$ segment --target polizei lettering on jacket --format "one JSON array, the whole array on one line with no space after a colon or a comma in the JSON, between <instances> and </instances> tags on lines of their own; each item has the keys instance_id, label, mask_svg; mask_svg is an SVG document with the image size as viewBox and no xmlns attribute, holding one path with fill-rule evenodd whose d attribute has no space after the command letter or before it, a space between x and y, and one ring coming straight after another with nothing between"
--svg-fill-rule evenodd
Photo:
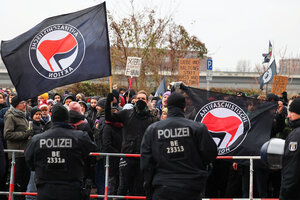
<instances>
[{"instance_id":1,"label":"polizei lettering on jacket","mask_svg":"<svg viewBox=\"0 0 300 200\"><path fill-rule=\"evenodd\" d=\"M158 130L158 139L167 139L172 138L189 137L190 135L189 128L185 127L181 128L168 129Z\"/></svg>"},{"instance_id":2,"label":"polizei lettering on jacket","mask_svg":"<svg viewBox=\"0 0 300 200\"><path fill-rule=\"evenodd\" d=\"M49 138L47 139L41 139L40 142L40 148L72 148L72 139L68 138Z\"/></svg>"}]
</instances>

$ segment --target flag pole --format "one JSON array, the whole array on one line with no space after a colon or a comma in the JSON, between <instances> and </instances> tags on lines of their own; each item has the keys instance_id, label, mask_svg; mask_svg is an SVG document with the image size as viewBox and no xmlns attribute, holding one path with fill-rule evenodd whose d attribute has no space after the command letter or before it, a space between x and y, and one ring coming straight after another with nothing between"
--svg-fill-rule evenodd
<instances>
[{"instance_id":1,"label":"flag pole","mask_svg":"<svg viewBox=\"0 0 300 200\"><path fill-rule=\"evenodd\" d=\"M131 76L130 81L128 92L127 101L127 104L129 100L129 96L132 84L133 78L133 76Z\"/></svg>"},{"instance_id":2,"label":"flag pole","mask_svg":"<svg viewBox=\"0 0 300 200\"><path fill-rule=\"evenodd\" d=\"M110 93L112 93L112 82L111 77L113 76L109 76L109 81L110 89Z\"/></svg>"}]
</instances>

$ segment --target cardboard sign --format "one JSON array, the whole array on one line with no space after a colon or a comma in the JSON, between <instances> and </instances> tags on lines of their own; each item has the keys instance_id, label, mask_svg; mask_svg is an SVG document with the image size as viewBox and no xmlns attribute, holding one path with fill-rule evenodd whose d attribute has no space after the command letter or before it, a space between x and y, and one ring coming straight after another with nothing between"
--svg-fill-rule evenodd
<instances>
[{"instance_id":1,"label":"cardboard sign","mask_svg":"<svg viewBox=\"0 0 300 200\"><path fill-rule=\"evenodd\" d=\"M288 78L289 77L285 76L274 75L272 87L272 93L276 94L277 95L281 95L282 93L282 92L286 91L286 89Z\"/></svg>"},{"instance_id":2,"label":"cardboard sign","mask_svg":"<svg viewBox=\"0 0 300 200\"><path fill-rule=\"evenodd\" d=\"M200 64L200 59L192 59L180 58L179 61L179 71L178 69L179 81L185 82L184 83L189 86L194 86L199 87L199 82Z\"/></svg>"},{"instance_id":3,"label":"cardboard sign","mask_svg":"<svg viewBox=\"0 0 300 200\"><path fill-rule=\"evenodd\" d=\"M140 75L140 73L142 62L142 58L136 57L127 57L127 61L125 73L126 76L137 77L141 76Z\"/></svg>"}]
</instances>

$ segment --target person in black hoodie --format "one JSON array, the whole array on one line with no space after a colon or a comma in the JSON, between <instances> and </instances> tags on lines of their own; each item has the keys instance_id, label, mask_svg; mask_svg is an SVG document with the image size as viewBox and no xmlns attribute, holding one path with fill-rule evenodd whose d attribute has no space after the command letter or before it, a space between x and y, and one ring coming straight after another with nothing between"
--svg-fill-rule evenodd
<instances>
[{"instance_id":1,"label":"person in black hoodie","mask_svg":"<svg viewBox=\"0 0 300 200\"><path fill-rule=\"evenodd\" d=\"M96 97L92 97L90 103L91 105L87 115L87 119L89 120L91 128L93 128L95 120L96 120L97 115L97 111L96 107L98 100Z\"/></svg>"},{"instance_id":2,"label":"person in black hoodie","mask_svg":"<svg viewBox=\"0 0 300 200\"><path fill-rule=\"evenodd\" d=\"M29 123L32 122L32 126L28 128L31 130L29 131L32 131L31 135L33 136L41 133L44 132L44 128L41 122L42 112L38 107L33 107L30 114L31 121L29 121ZM37 192L35 181L34 182L35 172L33 171L31 171L30 178L28 183L26 192ZM26 200L34 200L37 198L34 196L26 196Z\"/></svg>"},{"instance_id":3,"label":"person in black hoodie","mask_svg":"<svg viewBox=\"0 0 300 200\"><path fill-rule=\"evenodd\" d=\"M108 153L120 153L121 151L122 139L122 132L123 124L119 122L115 122L105 121L102 138L103 138L103 152ZM110 190L109 189L109 194L113 195L117 194L117 192L119 184L119 164L120 158L116 157L110 157L109 167L109 177L108 182ZM121 110L121 107L112 107L112 113L115 113Z\"/></svg>"},{"instance_id":4,"label":"person in black hoodie","mask_svg":"<svg viewBox=\"0 0 300 200\"><path fill-rule=\"evenodd\" d=\"M74 101L69 104L69 108L70 124L73 126L75 130L81 130L87 132L91 140L94 141L93 132L84 115L82 115L80 103ZM91 189L95 174L93 169L95 165L95 158L90 156L84 159L84 179L83 179L85 187L89 190L88 193L90 193L90 189Z\"/></svg>"},{"instance_id":5,"label":"person in black hoodie","mask_svg":"<svg viewBox=\"0 0 300 200\"><path fill-rule=\"evenodd\" d=\"M72 126L74 126L75 129L86 131L91 139L92 140L94 140L93 133L93 132L88 123L85 117L82 113L81 111L81 107L79 103L74 101L70 103L69 106L70 122Z\"/></svg>"},{"instance_id":6,"label":"person in black hoodie","mask_svg":"<svg viewBox=\"0 0 300 200\"><path fill-rule=\"evenodd\" d=\"M59 93L55 93L54 95L54 99L55 103L62 103L62 98L60 94Z\"/></svg>"},{"instance_id":7,"label":"person in black hoodie","mask_svg":"<svg viewBox=\"0 0 300 200\"><path fill-rule=\"evenodd\" d=\"M105 121L105 115L104 117L105 112L104 110L105 106L106 98L103 98L99 99L96 105L96 107L97 113L94 128L93 126L95 142L97 146L97 152L103 152L103 145L102 138ZM105 176L104 161L103 157L97 157L96 169L95 178L97 189L97 193L100 194L104 194L105 182Z\"/></svg>"},{"instance_id":8,"label":"person in black hoodie","mask_svg":"<svg viewBox=\"0 0 300 200\"><path fill-rule=\"evenodd\" d=\"M155 121L155 117L151 114L147 105L148 101L147 93L142 90L137 93L137 101L133 109L128 109L115 113L111 113L111 103L114 99L114 95L110 92L108 95L105 108L105 120L112 122L119 122L123 123L123 135L121 152L124 153L139 154L141 142L145 131L147 127ZM128 190L130 195L144 195L145 193L143 189L143 178L142 173L140 169L140 160L135 158L121 158L120 163L120 182L118 190L118 195L126 195Z\"/></svg>"}]
</instances>

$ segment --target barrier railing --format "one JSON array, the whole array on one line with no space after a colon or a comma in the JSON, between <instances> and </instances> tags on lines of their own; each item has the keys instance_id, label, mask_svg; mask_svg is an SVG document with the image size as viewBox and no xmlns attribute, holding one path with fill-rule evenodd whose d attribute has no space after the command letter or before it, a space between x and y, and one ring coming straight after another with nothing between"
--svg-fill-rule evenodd
<instances>
[{"instance_id":1,"label":"barrier railing","mask_svg":"<svg viewBox=\"0 0 300 200\"><path fill-rule=\"evenodd\" d=\"M129 157L140 158L140 154L133 154L111 153L96 153L92 152L94 153L90 153L90 156L104 156L106 157L105 162L105 190L104 195L96 194L92 194L91 193L90 198L103 198L106 200L108 200L108 198L127 199L146 199L146 197L144 196L126 196L112 195L108 195L108 191L109 163L109 158L112 157ZM203 198L203 200L279 200L277 199L257 198L253 198L253 160L261 159L260 158L260 156L218 156L217 159L237 159L250 160L250 167L249 174L250 178L249 183L249 198L238 198L234 199L230 198L231 199L221 198L215 198L211 199L207 198ZM36 196L37 194L38 193L20 192L15 192L14 189L15 164L15 153L24 153L24 151L22 150L10 150L6 149L3 151L7 152L12 153L11 169L10 174L10 179L9 190L8 192L4 191L0 191L0 195L9 195L8 200L13 200L13 195L27 195Z\"/></svg>"}]
</instances>

